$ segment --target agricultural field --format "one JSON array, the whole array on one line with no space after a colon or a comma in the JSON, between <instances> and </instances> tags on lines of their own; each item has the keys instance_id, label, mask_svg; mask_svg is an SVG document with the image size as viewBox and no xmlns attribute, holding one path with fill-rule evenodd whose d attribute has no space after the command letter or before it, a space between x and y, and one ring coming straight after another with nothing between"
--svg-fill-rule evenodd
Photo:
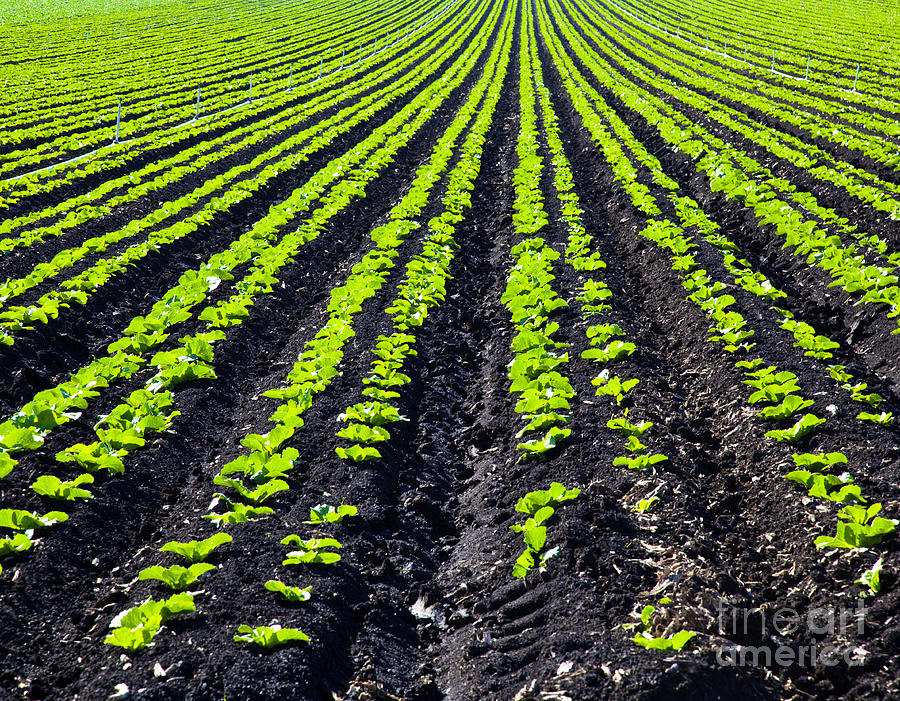
<instances>
[{"instance_id":1,"label":"agricultural field","mask_svg":"<svg viewBox=\"0 0 900 701\"><path fill-rule=\"evenodd\" d=\"M900 699L900 223L900 28L897 3L712 0L41 0L26 4L0 0L0 695L0 699L295 700Z\"/></svg>"}]
</instances>

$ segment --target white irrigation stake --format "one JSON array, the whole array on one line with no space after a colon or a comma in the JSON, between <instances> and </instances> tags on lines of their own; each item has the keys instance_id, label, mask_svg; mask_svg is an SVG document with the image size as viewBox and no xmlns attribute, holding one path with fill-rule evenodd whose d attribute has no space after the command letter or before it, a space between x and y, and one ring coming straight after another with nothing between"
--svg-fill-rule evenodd
<instances>
[{"instance_id":1,"label":"white irrigation stake","mask_svg":"<svg viewBox=\"0 0 900 701\"><path fill-rule=\"evenodd\" d=\"M292 90L292 81L293 69L293 65L290 66L289 80L289 84L288 91Z\"/></svg>"},{"instance_id":2,"label":"white irrigation stake","mask_svg":"<svg viewBox=\"0 0 900 701\"><path fill-rule=\"evenodd\" d=\"M121 97L118 101L118 106L116 127L116 131L115 138L113 143L118 145L119 141L120 132L121 114Z\"/></svg>"},{"instance_id":3,"label":"white irrigation stake","mask_svg":"<svg viewBox=\"0 0 900 701\"><path fill-rule=\"evenodd\" d=\"M727 59L727 38L725 38L724 41L724 47L723 54Z\"/></svg>"},{"instance_id":4,"label":"white irrigation stake","mask_svg":"<svg viewBox=\"0 0 900 701\"><path fill-rule=\"evenodd\" d=\"M252 98L253 88L253 75L251 75L250 80L249 97L248 102L252 102L253 96Z\"/></svg>"},{"instance_id":5,"label":"white irrigation stake","mask_svg":"<svg viewBox=\"0 0 900 701\"><path fill-rule=\"evenodd\" d=\"M321 59L318 74L316 81L318 81L322 76L323 67L324 59Z\"/></svg>"},{"instance_id":6,"label":"white irrigation stake","mask_svg":"<svg viewBox=\"0 0 900 701\"><path fill-rule=\"evenodd\" d=\"M194 121L195 121L199 118L200 104L200 98L201 94L200 87L198 86L196 106L196 111Z\"/></svg>"},{"instance_id":7,"label":"white irrigation stake","mask_svg":"<svg viewBox=\"0 0 900 701\"><path fill-rule=\"evenodd\" d=\"M856 71L856 73L854 81L853 92L856 92L857 88L857 84L860 70L860 64L857 64Z\"/></svg>"},{"instance_id":8,"label":"white irrigation stake","mask_svg":"<svg viewBox=\"0 0 900 701\"><path fill-rule=\"evenodd\" d=\"M344 51L342 48L342 52L340 69L343 69L344 65Z\"/></svg>"},{"instance_id":9,"label":"white irrigation stake","mask_svg":"<svg viewBox=\"0 0 900 701\"><path fill-rule=\"evenodd\" d=\"M810 62L810 57L808 56L806 68L806 71L804 80L808 81Z\"/></svg>"},{"instance_id":10,"label":"white irrigation stake","mask_svg":"<svg viewBox=\"0 0 900 701\"><path fill-rule=\"evenodd\" d=\"M774 73L775 67L775 49L773 49L772 56L772 60L771 69Z\"/></svg>"}]
</instances>

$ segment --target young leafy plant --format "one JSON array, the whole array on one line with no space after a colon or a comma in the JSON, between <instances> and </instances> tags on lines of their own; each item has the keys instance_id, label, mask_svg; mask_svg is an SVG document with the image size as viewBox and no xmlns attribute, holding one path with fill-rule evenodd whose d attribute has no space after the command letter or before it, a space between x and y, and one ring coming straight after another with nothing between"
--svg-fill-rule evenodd
<instances>
[{"instance_id":1,"label":"young leafy plant","mask_svg":"<svg viewBox=\"0 0 900 701\"><path fill-rule=\"evenodd\" d=\"M287 585L277 580L270 580L265 583L265 588L269 591L280 594L286 602L297 603L308 601L311 597L312 585L304 588Z\"/></svg>"},{"instance_id":2,"label":"young leafy plant","mask_svg":"<svg viewBox=\"0 0 900 701\"><path fill-rule=\"evenodd\" d=\"M827 421L809 413L807 413L791 427L787 429L774 429L766 432L766 437L772 438L779 442L784 441L791 443L797 443L807 436L820 425Z\"/></svg>"},{"instance_id":3,"label":"young leafy plant","mask_svg":"<svg viewBox=\"0 0 900 701\"><path fill-rule=\"evenodd\" d=\"M860 412L857 417L858 419L876 424L882 426L887 426L891 424L893 420L893 416L892 412L885 412L883 411L879 414L875 414L871 412Z\"/></svg>"},{"instance_id":4,"label":"young leafy plant","mask_svg":"<svg viewBox=\"0 0 900 701\"><path fill-rule=\"evenodd\" d=\"M358 512L357 507L350 505L342 504L336 507L326 504L320 504L310 509L310 520L303 522L306 524L312 525L328 523L341 523L345 518L356 516Z\"/></svg>"},{"instance_id":5,"label":"young leafy plant","mask_svg":"<svg viewBox=\"0 0 900 701\"><path fill-rule=\"evenodd\" d=\"M282 564L286 565L318 563L323 564L332 564L338 562L341 558L340 554L326 550L326 548L342 548L340 542L333 538L316 538L305 540L292 533L281 540L281 544L295 546L296 550L288 552Z\"/></svg>"},{"instance_id":6,"label":"young leafy plant","mask_svg":"<svg viewBox=\"0 0 900 701\"><path fill-rule=\"evenodd\" d=\"M33 544L31 538L25 533L17 533L10 538L0 538L0 558L10 554L18 552L23 552L30 549Z\"/></svg>"},{"instance_id":7,"label":"young leafy plant","mask_svg":"<svg viewBox=\"0 0 900 701\"><path fill-rule=\"evenodd\" d=\"M559 546L543 551L546 542L547 530L543 524L556 512L554 506L575 499L581 492L579 488L566 489L561 483L553 482L547 490L536 490L528 493L517 502L516 511L531 515L524 524L515 524L509 528L515 532L522 533L526 548L516 561L512 573L515 578L524 578L534 571L544 572L550 559L557 556L560 551Z\"/></svg>"},{"instance_id":8,"label":"young leafy plant","mask_svg":"<svg viewBox=\"0 0 900 701\"><path fill-rule=\"evenodd\" d=\"M59 500L73 501L80 498L85 499L93 498L93 494L89 491L79 487L83 484L89 484L94 482L94 477L86 472L69 481L63 481L53 475L44 475L37 478L31 487L37 494Z\"/></svg>"},{"instance_id":9,"label":"young leafy plant","mask_svg":"<svg viewBox=\"0 0 900 701\"><path fill-rule=\"evenodd\" d=\"M298 629L290 628L282 628L278 623L271 626L262 626L252 627L248 625L241 625L238 629L238 634L234 636L234 641L257 645L266 650L270 650L291 642L309 642L310 637Z\"/></svg>"},{"instance_id":10,"label":"young leafy plant","mask_svg":"<svg viewBox=\"0 0 900 701\"><path fill-rule=\"evenodd\" d=\"M646 649L666 650L677 651L682 649L696 634L695 632L682 630L670 636L655 637L647 631L636 634L633 639L636 644Z\"/></svg>"},{"instance_id":11,"label":"young leafy plant","mask_svg":"<svg viewBox=\"0 0 900 701\"><path fill-rule=\"evenodd\" d=\"M610 376L608 370L603 370L597 377L592 380L592 385L597 386L596 396L610 396L614 398L617 404L621 404L626 394L638 384L639 380L635 378L622 381L619 376L615 375Z\"/></svg>"},{"instance_id":12,"label":"young leafy plant","mask_svg":"<svg viewBox=\"0 0 900 701\"><path fill-rule=\"evenodd\" d=\"M652 511L660 500L659 497L654 496L647 499L640 499L632 508L632 510L641 514Z\"/></svg>"},{"instance_id":13,"label":"young leafy plant","mask_svg":"<svg viewBox=\"0 0 900 701\"><path fill-rule=\"evenodd\" d=\"M634 424L629 421L626 415L618 418L607 421L607 427L620 433L623 437L628 438L632 436L639 437L647 431L653 426L652 422L644 420L638 424Z\"/></svg>"},{"instance_id":14,"label":"young leafy plant","mask_svg":"<svg viewBox=\"0 0 900 701\"><path fill-rule=\"evenodd\" d=\"M613 461L613 466L624 466L631 470L642 470L647 469L657 464L667 461L668 457L662 454L653 454L651 455L639 455L635 457L623 456L616 457Z\"/></svg>"},{"instance_id":15,"label":"young leafy plant","mask_svg":"<svg viewBox=\"0 0 900 701\"><path fill-rule=\"evenodd\" d=\"M163 552L171 552L180 555L189 563L197 563L206 559L212 552L216 548L226 543L232 542L233 538L230 534L220 532L206 539L198 541L192 540L187 542L171 541L167 542L160 550Z\"/></svg>"},{"instance_id":16,"label":"young leafy plant","mask_svg":"<svg viewBox=\"0 0 900 701\"><path fill-rule=\"evenodd\" d=\"M202 575L214 569L215 565L200 562L192 564L186 568L177 564L166 568L159 566L153 566L143 569L139 574L139 580L158 580L165 583L173 590L182 591L191 585Z\"/></svg>"},{"instance_id":17,"label":"young leafy plant","mask_svg":"<svg viewBox=\"0 0 900 701\"><path fill-rule=\"evenodd\" d=\"M841 503L865 502L866 501L861 495L859 486L852 484L853 479L848 472L840 475L813 473L806 470L796 470L785 475L785 479L791 480L806 487L810 496Z\"/></svg>"},{"instance_id":18,"label":"young leafy plant","mask_svg":"<svg viewBox=\"0 0 900 701\"><path fill-rule=\"evenodd\" d=\"M810 453L794 454L792 458L798 469L805 469L812 472L823 472L838 464L846 464L848 461L846 455L840 452L831 452L826 454Z\"/></svg>"},{"instance_id":19,"label":"young leafy plant","mask_svg":"<svg viewBox=\"0 0 900 701\"><path fill-rule=\"evenodd\" d=\"M679 651L697 634L692 631L680 631L668 636L654 636L650 631L652 624L652 615L656 611L656 607L648 605L642 609L640 620L644 630L637 633L633 639L636 644L646 649ZM626 624L622 627L631 628L637 627L638 624ZM670 603L670 599L664 599L659 603Z\"/></svg>"},{"instance_id":20,"label":"young leafy plant","mask_svg":"<svg viewBox=\"0 0 900 701\"><path fill-rule=\"evenodd\" d=\"M837 513L840 519L837 525L837 532L835 537L821 536L815 539L816 548L841 548L846 549L869 548L879 544L885 536L895 531L898 521L891 519L886 519L877 515L882 508L882 504L876 503L868 507L856 505L847 505Z\"/></svg>"},{"instance_id":21,"label":"young leafy plant","mask_svg":"<svg viewBox=\"0 0 900 701\"><path fill-rule=\"evenodd\" d=\"M335 451L339 458L346 460L350 460L354 462L364 462L381 458L381 454L379 450L371 446L363 446L359 444L354 444L347 448L340 446L335 447Z\"/></svg>"},{"instance_id":22,"label":"young leafy plant","mask_svg":"<svg viewBox=\"0 0 900 701\"><path fill-rule=\"evenodd\" d=\"M556 506L561 503L577 498L582 491L578 488L566 489L561 483L553 482L547 490L537 490L528 493L517 502L515 509L518 512L534 515L545 506Z\"/></svg>"},{"instance_id":23,"label":"young leafy plant","mask_svg":"<svg viewBox=\"0 0 900 701\"><path fill-rule=\"evenodd\" d=\"M874 596L880 593L881 589L881 583L880 576L883 566L883 556L875 562L871 568L864 571L859 578L854 582L868 588L863 594L863 596Z\"/></svg>"},{"instance_id":24,"label":"young leafy plant","mask_svg":"<svg viewBox=\"0 0 900 701\"><path fill-rule=\"evenodd\" d=\"M52 526L58 523L68 520L68 516L65 512L51 511L41 516L33 512L24 510L8 509L0 509L0 527L9 528L15 530L33 530Z\"/></svg>"},{"instance_id":25,"label":"young leafy plant","mask_svg":"<svg viewBox=\"0 0 900 701\"><path fill-rule=\"evenodd\" d=\"M780 404L763 408L759 412L760 416L768 419L777 420L783 420L791 417L799 411L806 409L814 404L814 400L806 400L796 395L789 395L784 398Z\"/></svg>"},{"instance_id":26,"label":"young leafy plant","mask_svg":"<svg viewBox=\"0 0 900 701\"><path fill-rule=\"evenodd\" d=\"M282 491L288 490L289 486L284 480L278 479L272 479L252 489L246 486L240 479L222 476L221 474L214 476L213 481L217 486L230 487L236 491L241 498L253 505L259 505L272 496Z\"/></svg>"},{"instance_id":27,"label":"young leafy plant","mask_svg":"<svg viewBox=\"0 0 900 701\"><path fill-rule=\"evenodd\" d=\"M210 508L214 508L220 500L224 500L229 506L231 510L223 513L213 513L204 515L203 518L208 519L218 526L252 521L275 512L271 507L257 507L249 506L239 502L233 502L224 495L217 493Z\"/></svg>"},{"instance_id":28,"label":"young leafy plant","mask_svg":"<svg viewBox=\"0 0 900 701\"><path fill-rule=\"evenodd\" d=\"M534 439L524 442L518 443L517 450L523 451L523 457L532 455L535 456L542 456L556 448L559 442L568 437L571 433L571 429L562 429L557 426L552 426L545 435L543 439Z\"/></svg>"},{"instance_id":29,"label":"young leafy plant","mask_svg":"<svg viewBox=\"0 0 900 701\"><path fill-rule=\"evenodd\" d=\"M149 646L162 625L174 615L196 610L192 595L176 594L163 601L149 599L140 605L127 609L116 616L110 624L111 632L104 640L105 644L113 645L133 651Z\"/></svg>"}]
</instances>

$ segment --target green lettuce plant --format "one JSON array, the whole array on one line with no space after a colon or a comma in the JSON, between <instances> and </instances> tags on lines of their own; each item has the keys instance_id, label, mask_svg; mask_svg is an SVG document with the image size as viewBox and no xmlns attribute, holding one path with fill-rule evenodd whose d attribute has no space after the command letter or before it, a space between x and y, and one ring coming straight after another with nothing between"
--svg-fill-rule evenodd
<instances>
[{"instance_id":1,"label":"green lettuce plant","mask_svg":"<svg viewBox=\"0 0 900 701\"><path fill-rule=\"evenodd\" d=\"M90 491L79 488L83 484L89 484L95 482L92 475L85 473L70 481L63 481L52 475L39 476L31 486L35 493L57 500L73 501L77 499L89 499L94 497Z\"/></svg>"},{"instance_id":2,"label":"green lettuce plant","mask_svg":"<svg viewBox=\"0 0 900 701\"><path fill-rule=\"evenodd\" d=\"M216 568L212 564L200 562L192 564L187 567L175 565L169 567L153 566L145 568L139 573L138 580L157 580L163 582L170 588L177 591L183 591L196 581L199 577Z\"/></svg>"},{"instance_id":3,"label":"green lettuce plant","mask_svg":"<svg viewBox=\"0 0 900 701\"><path fill-rule=\"evenodd\" d=\"M252 627L248 625L241 625L238 629L238 634L234 636L234 641L256 645L266 650L270 650L292 642L309 642L310 637L298 629L290 628L282 628L278 623L271 626L262 626Z\"/></svg>"},{"instance_id":4,"label":"green lettuce plant","mask_svg":"<svg viewBox=\"0 0 900 701\"><path fill-rule=\"evenodd\" d=\"M897 520L884 518L876 515L882 510L882 504L876 503L867 507L855 505L846 506L838 512L839 519L836 536L820 536L815 539L816 548L828 548L847 549L870 548L879 544L885 536L896 531Z\"/></svg>"},{"instance_id":5,"label":"green lettuce plant","mask_svg":"<svg viewBox=\"0 0 900 701\"><path fill-rule=\"evenodd\" d=\"M294 603L307 602L311 597L312 585L304 588L287 585L277 580L268 580L265 584L265 588L269 591L280 594L287 602Z\"/></svg>"},{"instance_id":6,"label":"green lettuce plant","mask_svg":"<svg viewBox=\"0 0 900 701\"><path fill-rule=\"evenodd\" d=\"M232 542L233 538L230 534L220 532L204 540L193 540L185 542L174 541L170 541L163 545L160 550L163 552L171 552L180 555L189 563L197 563L206 559L215 549L224 544Z\"/></svg>"},{"instance_id":7,"label":"green lettuce plant","mask_svg":"<svg viewBox=\"0 0 900 701\"><path fill-rule=\"evenodd\" d=\"M305 540L292 533L281 540L281 544L293 546L296 550L288 552L282 564L287 565L319 563L324 564L332 564L338 562L341 558L340 554L326 550L326 548L340 549L342 547L340 542L333 538L316 538Z\"/></svg>"},{"instance_id":8,"label":"green lettuce plant","mask_svg":"<svg viewBox=\"0 0 900 701\"><path fill-rule=\"evenodd\" d=\"M340 523L346 518L356 516L358 512L357 507L350 505L342 504L338 507L334 507L327 504L320 504L310 509L310 520L303 522L306 524L312 525L328 523Z\"/></svg>"}]
</instances>

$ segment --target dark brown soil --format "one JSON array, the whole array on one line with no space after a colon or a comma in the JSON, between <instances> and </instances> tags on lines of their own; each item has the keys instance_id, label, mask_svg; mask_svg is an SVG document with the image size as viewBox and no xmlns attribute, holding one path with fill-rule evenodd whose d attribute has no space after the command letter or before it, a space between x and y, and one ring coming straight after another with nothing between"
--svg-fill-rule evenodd
<instances>
[{"instance_id":1,"label":"dark brown soil","mask_svg":"<svg viewBox=\"0 0 900 701\"><path fill-rule=\"evenodd\" d=\"M621 438L604 425L618 410L590 384L601 368L581 358L587 325L574 301L584 281L560 258L553 289L571 305L556 312L559 340L573 344L566 370L575 390L570 439L544 460L519 460L516 434L522 425L507 378L513 329L502 299L517 237L512 220L519 111L517 30L514 55L487 138L469 212L458 226L446 300L430 313L403 372L411 378L397 404L408 421L395 428L378 461L353 465L335 457L337 415L358 400L377 336L392 329L386 313L408 262L421 251L424 226L402 244L394 272L356 317L339 376L320 394L290 444L301 454L286 491L269 500L274 516L229 528L235 539L209 558L218 569L196 584L198 611L169 621L149 649L130 654L102 643L114 614L147 598L168 595L160 583L136 580L144 566L175 562L158 551L163 542L209 536L215 529L201 519L218 487L211 481L222 465L243 452L239 440L249 432L265 432L277 403L261 393L283 385L294 360L325 321L330 294L372 245L368 233L387 218L476 82L488 56L374 182L283 270L278 284L216 348L216 379L184 384L175 393L179 418L128 458L125 475L97 480L94 500L65 506L71 520L44 533L32 551L4 560L0 583L0 699L52 700L130 698L175 701L318 699L394 700L771 699L900 699L898 539L890 536L876 552L885 559L881 596L866 601L862 624L822 632L810 612L857 610L860 572L874 561L873 553L827 556L813 546L814 537L833 530L837 506L819 506L781 476L790 469L792 449L763 436L770 427L750 408L735 358L707 340L710 320L685 294L667 253L639 235L646 221L617 183L574 109L542 39L538 49L593 244L608 266L598 274L613 291L609 315L639 350L615 369L641 381L625 402L631 418L653 421L649 447L670 459L655 470L637 474L611 464L623 452ZM300 183L403 107L397 103L228 215L210 237L186 240L129 271L90 302L0 352L3 416L93 357L187 269L243 232ZM843 344L836 362L846 365L900 414L898 343L882 313L863 311L794 258L740 206L711 193L692 162L669 149L655 128L603 90L603 96L678 184L736 242L753 265L790 293L782 304ZM800 354L768 305L740 289L730 289L765 361L795 373L818 414L833 416L800 450L842 450L861 489L894 518L900 498L900 433L854 420L859 408L830 378L826 366ZM93 440L92 424L146 378L146 372L104 393L81 418L63 426L0 483L0 506L45 511L56 505L30 492L37 474L73 475L53 455L75 441ZM578 498L559 507L548 527L548 543L562 548L545 573L518 580L510 576L522 539L508 528L523 519L514 509L521 495L555 481L583 490ZM697 632L680 653L641 650L622 626L666 595L673 626ZM854 650L863 663L727 664L733 644L797 652L812 645ZM280 539L291 533L336 536L344 546L339 564L285 568ZM312 642L264 653L232 642L238 626L276 622L306 631ZM357 504L360 517L326 528L304 526L310 507L323 502ZM547 166L541 181L550 221L540 234L561 252L567 236ZM308 604L284 605L262 587L271 578L314 588ZM697 236L696 258L713 279L728 280L719 252ZM773 627L775 613L794 609L802 623L785 634ZM440 214L447 177L435 189L421 222ZM631 506L652 494L661 497L658 509L638 516ZM174 332L168 344L199 327L193 319ZM645 173L638 175L662 204L666 197Z\"/></svg>"}]
</instances>

